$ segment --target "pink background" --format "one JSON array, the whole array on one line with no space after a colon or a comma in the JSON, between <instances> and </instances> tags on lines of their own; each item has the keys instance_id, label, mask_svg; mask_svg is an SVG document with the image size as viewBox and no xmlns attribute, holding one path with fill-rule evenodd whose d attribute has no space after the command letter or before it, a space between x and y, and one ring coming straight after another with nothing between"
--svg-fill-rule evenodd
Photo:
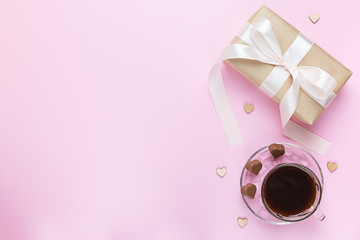
<instances>
[{"instance_id":1,"label":"pink background","mask_svg":"<svg viewBox=\"0 0 360 240\"><path fill-rule=\"evenodd\" d=\"M333 1L296 0L292 1L227 0L199 1L140 0L134 1L99 0L14 0L0 2L0 240L118 240L147 239L151 240L286 239L360 239L360 229L358 221L360 199L358 145L357 141L360 130L360 116L358 108L360 101L358 74L360 47L359 20L359 5L356 0ZM328 216L322 223L313 218L297 224L286 226L274 226L261 221L251 214L240 198L239 179L242 166L252 152L264 145L273 142L291 142L282 135L278 110L275 104L228 66L223 67L225 83L245 140L242 145L232 148L228 146L208 93L207 74L223 48L252 14L264 4L272 9L352 70L354 74L335 100L311 129L332 142L332 146L324 157L317 156L324 172L325 188L321 210ZM332 174L326 168L327 161L337 161L340 167ZM247 116L242 109L245 102L254 104L255 111ZM221 179L215 173L216 167L226 166L229 172ZM321 17L315 26L308 20L308 13L319 13ZM246 228L240 228L236 221L239 216L249 218Z\"/></svg>"}]
</instances>

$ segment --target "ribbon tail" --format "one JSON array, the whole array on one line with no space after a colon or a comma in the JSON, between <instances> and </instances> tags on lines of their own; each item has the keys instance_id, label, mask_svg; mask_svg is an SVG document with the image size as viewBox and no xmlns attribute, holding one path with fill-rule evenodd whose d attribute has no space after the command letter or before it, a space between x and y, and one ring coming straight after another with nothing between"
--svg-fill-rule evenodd
<instances>
[{"instance_id":1,"label":"ribbon tail","mask_svg":"<svg viewBox=\"0 0 360 240\"><path fill-rule=\"evenodd\" d=\"M284 135L298 143L315 152L321 155L324 155L331 144L330 142L313 133L301 126L290 120L291 117L294 113L297 107L299 93L300 89L300 85L298 71L293 74L293 83L279 104L280 108L281 117L283 132Z\"/></svg>"},{"instance_id":2,"label":"ribbon tail","mask_svg":"<svg viewBox=\"0 0 360 240\"><path fill-rule=\"evenodd\" d=\"M209 77L209 88L212 100L217 113L219 117L224 130L226 136L230 146L235 146L240 144L244 141L241 133L235 116L232 110L231 105L228 99L226 91L221 74L220 63L218 63L210 70Z\"/></svg>"},{"instance_id":3,"label":"ribbon tail","mask_svg":"<svg viewBox=\"0 0 360 240\"><path fill-rule=\"evenodd\" d=\"M291 120L287 122L287 123L283 129L283 134L289 138L309 149L321 155L324 155L331 144L330 142L313 133L292 121Z\"/></svg>"},{"instance_id":4,"label":"ribbon tail","mask_svg":"<svg viewBox=\"0 0 360 240\"><path fill-rule=\"evenodd\" d=\"M291 117L294 113L297 107L298 103L298 98L300 90L300 85L297 72L296 70L293 74L292 72L293 79L293 83L285 94L280 102L279 106L281 118L282 126L283 129L287 123L290 119Z\"/></svg>"}]
</instances>

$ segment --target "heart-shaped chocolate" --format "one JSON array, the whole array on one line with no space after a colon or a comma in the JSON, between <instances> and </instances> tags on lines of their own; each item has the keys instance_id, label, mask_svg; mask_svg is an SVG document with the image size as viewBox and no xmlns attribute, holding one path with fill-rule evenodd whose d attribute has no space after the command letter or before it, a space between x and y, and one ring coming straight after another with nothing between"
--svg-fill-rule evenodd
<instances>
[{"instance_id":1,"label":"heart-shaped chocolate","mask_svg":"<svg viewBox=\"0 0 360 240\"><path fill-rule=\"evenodd\" d=\"M330 172L333 172L338 168L338 164L336 163L329 162L328 161L327 166Z\"/></svg>"},{"instance_id":2,"label":"heart-shaped chocolate","mask_svg":"<svg viewBox=\"0 0 360 240\"><path fill-rule=\"evenodd\" d=\"M284 145L280 144L272 143L274 144L271 144L268 148L269 151L274 158L277 158L283 155L284 155L285 151Z\"/></svg>"},{"instance_id":3,"label":"heart-shaped chocolate","mask_svg":"<svg viewBox=\"0 0 360 240\"><path fill-rule=\"evenodd\" d=\"M245 218L243 218L239 217L237 220L237 221L241 228L242 227L243 228L248 222L249 221Z\"/></svg>"},{"instance_id":4,"label":"heart-shaped chocolate","mask_svg":"<svg viewBox=\"0 0 360 240\"><path fill-rule=\"evenodd\" d=\"M244 109L247 114L251 113L254 109L254 106L253 105L245 104L244 105Z\"/></svg>"},{"instance_id":5,"label":"heart-shaped chocolate","mask_svg":"<svg viewBox=\"0 0 360 240\"><path fill-rule=\"evenodd\" d=\"M226 173L227 169L224 167L222 168L218 168L217 167L216 172L220 177L224 177Z\"/></svg>"},{"instance_id":6,"label":"heart-shaped chocolate","mask_svg":"<svg viewBox=\"0 0 360 240\"><path fill-rule=\"evenodd\" d=\"M262 163L259 160L255 159L256 160L249 161L245 166L246 169L256 175L258 174L262 167Z\"/></svg>"},{"instance_id":7,"label":"heart-shaped chocolate","mask_svg":"<svg viewBox=\"0 0 360 240\"><path fill-rule=\"evenodd\" d=\"M255 185L251 183L249 183L241 187L241 193L245 196L250 197L248 198L253 199L255 195L257 189Z\"/></svg>"}]
</instances>

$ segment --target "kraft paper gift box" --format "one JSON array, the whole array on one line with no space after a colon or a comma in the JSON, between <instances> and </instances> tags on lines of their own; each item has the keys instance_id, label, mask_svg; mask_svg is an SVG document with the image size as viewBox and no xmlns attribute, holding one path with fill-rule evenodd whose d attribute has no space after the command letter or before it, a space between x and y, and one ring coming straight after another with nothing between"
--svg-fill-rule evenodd
<instances>
[{"instance_id":1,"label":"kraft paper gift box","mask_svg":"<svg viewBox=\"0 0 360 240\"><path fill-rule=\"evenodd\" d=\"M316 44L314 43L309 51L299 64L298 66L315 66L329 73L336 81L336 88L332 91L336 94L345 84L352 74L352 72ZM294 41L298 35L299 31L273 12L268 7L262 6L248 21L249 23L254 24L263 18L268 19L272 24L276 36L279 42L282 53L284 53ZM276 66L255 61L242 59L225 60L229 65L240 73L253 84L258 87L259 87L273 69ZM299 101L294 116L303 122L309 124L313 124L325 108L323 107L301 89L299 96ZM292 82L292 77L290 76L280 90L272 99L279 103L282 98L289 88ZM231 43L241 44L245 44L240 38L235 37Z\"/></svg>"}]
</instances>

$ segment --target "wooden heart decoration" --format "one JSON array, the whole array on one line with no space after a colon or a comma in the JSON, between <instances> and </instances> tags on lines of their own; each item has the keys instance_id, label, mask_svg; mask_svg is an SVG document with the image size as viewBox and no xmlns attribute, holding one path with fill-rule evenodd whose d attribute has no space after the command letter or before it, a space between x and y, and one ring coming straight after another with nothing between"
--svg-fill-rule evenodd
<instances>
[{"instance_id":1,"label":"wooden heart decoration","mask_svg":"<svg viewBox=\"0 0 360 240\"><path fill-rule=\"evenodd\" d=\"M247 114L251 113L254 109L254 106L253 105L245 104L244 105L244 109Z\"/></svg>"},{"instance_id":2,"label":"wooden heart decoration","mask_svg":"<svg viewBox=\"0 0 360 240\"><path fill-rule=\"evenodd\" d=\"M310 19L314 24L319 20L320 16L319 14L310 14L309 17Z\"/></svg>"},{"instance_id":3,"label":"wooden heart decoration","mask_svg":"<svg viewBox=\"0 0 360 240\"><path fill-rule=\"evenodd\" d=\"M328 161L327 166L330 172L333 172L338 168L338 164L336 163L329 162Z\"/></svg>"},{"instance_id":4,"label":"wooden heart decoration","mask_svg":"<svg viewBox=\"0 0 360 240\"><path fill-rule=\"evenodd\" d=\"M249 221L245 218L243 218L239 217L237 220L237 221L241 228L242 227L243 228L248 222Z\"/></svg>"},{"instance_id":5,"label":"wooden heart decoration","mask_svg":"<svg viewBox=\"0 0 360 240\"><path fill-rule=\"evenodd\" d=\"M216 172L220 177L224 177L226 173L227 169L224 167L222 168L218 168L217 167Z\"/></svg>"}]
</instances>

